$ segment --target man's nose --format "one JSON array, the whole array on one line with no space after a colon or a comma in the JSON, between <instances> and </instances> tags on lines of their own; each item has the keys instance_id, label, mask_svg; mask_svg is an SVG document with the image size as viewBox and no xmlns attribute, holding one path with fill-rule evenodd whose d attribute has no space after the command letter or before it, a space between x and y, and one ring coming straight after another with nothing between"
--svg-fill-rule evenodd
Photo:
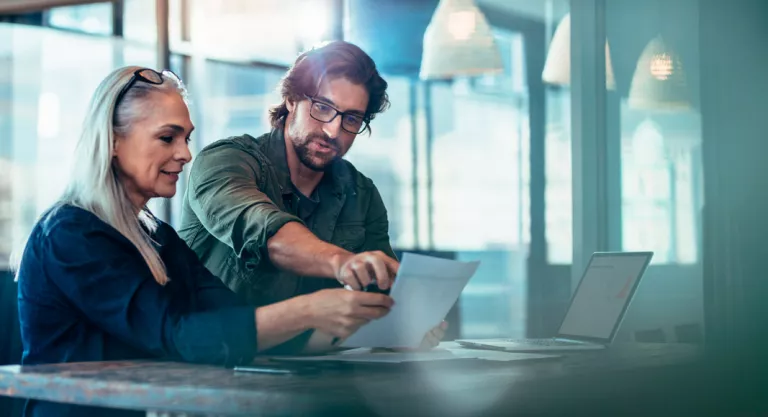
<instances>
[{"instance_id":1,"label":"man's nose","mask_svg":"<svg viewBox=\"0 0 768 417\"><path fill-rule=\"evenodd\" d=\"M340 114L336 116L334 119L329 122L325 123L323 127L323 130L326 135L331 138L337 138L341 131L341 125L342 123Z\"/></svg>"}]
</instances>

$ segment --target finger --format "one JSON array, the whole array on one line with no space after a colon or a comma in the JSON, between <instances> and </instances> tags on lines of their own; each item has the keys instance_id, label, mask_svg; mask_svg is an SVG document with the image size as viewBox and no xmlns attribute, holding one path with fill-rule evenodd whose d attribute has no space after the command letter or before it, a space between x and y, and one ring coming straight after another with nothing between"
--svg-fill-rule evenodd
<instances>
[{"instance_id":1,"label":"finger","mask_svg":"<svg viewBox=\"0 0 768 417\"><path fill-rule=\"evenodd\" d=\"M336 344L341 340L345 339L351 334L345 328L344 326L340 325L336 325L330 327L326 329L321 329L321 330L330 334L334 337L332 338L337 341Z\"/></svg>"},{"instance_id":2,"label":"finger","mask_svg":"<svg viewBox=\"0 0 768 417\"><path fill-rule=\"evenodd\" d=\"M386 295L377 293L357 292L359 293L355 293L356 299L359 305L364 306L368 306L383 307L389 309L394 305L394 300L390 297Z\"/></svg>"},{"instance_id":3,"label":"finger","mask_svg":"<svg viewBox=\"0 0 768 417\"><path fill-rule=\"evenodd\" d=\"M343 337L348 337L354 333L361 327L369 322L369 320L365 319L354 319L350 322L345 326L344 325L343 331L346 332L346 336Z\"/></svg>"},{"instance_id":4,"label":"finger","mask_svg":"<svg viewBox=\"0 0 768 417\"><path fill-rule=\"evenodd\" d=\"M378 257L372 257L369 265L372 268L379 288L383 290L390 288L391 284L391 280L388 269L385 262L382 258Z\"/></svg>"},{"instance_id":5,"label":"finger","mask_svg":"<svg viewBox=\"0 0 768 417\"><path fill-rule=\"evenodd\" d=\"M352 289L356 291L362 290L358 279L355 274L354 270L348 267L342 277L342 281Z\"/></svg>"},{"instance_id":6,"label":"finger","mask_svg":"<svg viewBox=\"0 0 768 417\"><path fill-rule=\"evenodd\" d=\"M383 257L384 261L386 264L390 274L389 275L391 279L390 282L393 282L396 276L399 269L399 265L400 265L398 261L389 257L389 256L384 255Z\"/></svg>"},{"instance_id":7,"label":"finger","mask_svg":"<svg viewBox=\"0 0 768 417\"><path fill-rule=\"evenodd\" d=\"M351 265L352 270L353 270L356 277L361 286L361 289L363 289L371 283L371 277L369 273L367 268L367 264L363 262L356 262Z\"/></svg>"},{"instance_id":8,"label":"finger","mask_svg":"<svg viewBox=\"0 0 768 417\"><path fill-rule=\"evenodd\" d=\"M440 328L435 328L430 332L430 336L433 337L438 340L438 341L443 339L445 335L445 331Z\"/></svg>"},{"instance_id":9,"label":"finger","mask_svg":"<svg viewBox=\"0 0 768 417\"><path fill-rule=\"evenodd\" d=\"M432 348L437 347L440 343L442 341L438 338L431 338L433 337L429 338L429 348Z\"/></svg>"},{"instance_id":10,"label":"finger","mask_svg":"<svg viewBox=\"0 0 768 417\"><path fill-rule=\"evenodd\" d=\"M389 308L381 307L359 306L354 309L353 313L354 317L358 317L363 318L367 320L372 320L380 318L384 316L390 312Z\"/></svg>"},{"instance_id":11,"label":"finger","mask_svg":"<svg viewBox=\"0 0 768 417\"><path fill-rule=\"evenodd\" d=\"M432 335L428 334L427 334L422 341L420 345L420 349L430 349L438 345L439 344L439 340L435 339Z\"/></svg>"},{"instance_id":12,"label":"finger","mask_svg":"<svg viewBox=\"0 0 768 417\"><path fill-rule=\"evenodd\" d=\"M440 325L440 326L443 330L447 330L449 326L449 323L446 321L442 321Z\"/></svg>"},{"instance_id":13,"label":"finger","mask_svg":"<svg viewBox=\"0 0 768 417\"><path fill-rule=\"evenodd\" d=\"M336 327L342 331L348 331L352 332L354 331L363 325L369 322L369 320L364 318L351 316L343 316L338 319Z\"/></svg>"}]
</instances>

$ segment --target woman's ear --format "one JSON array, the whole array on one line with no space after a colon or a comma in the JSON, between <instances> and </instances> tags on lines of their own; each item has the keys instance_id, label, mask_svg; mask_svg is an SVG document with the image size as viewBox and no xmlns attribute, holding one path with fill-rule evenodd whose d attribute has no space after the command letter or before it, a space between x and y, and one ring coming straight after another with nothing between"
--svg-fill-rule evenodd
<instances>
[{"instance_id":1,"label":"woman's ear","mask_svg":"<svg viewBox=\"0 0 768 417\"><path fill-rule=\"evenodd\" d=\"M121 138L117 135L113 135L112 153L111 157L112 155L113 158L117 156L118 149L121 142Z\"/></svg>"}]
</instances>

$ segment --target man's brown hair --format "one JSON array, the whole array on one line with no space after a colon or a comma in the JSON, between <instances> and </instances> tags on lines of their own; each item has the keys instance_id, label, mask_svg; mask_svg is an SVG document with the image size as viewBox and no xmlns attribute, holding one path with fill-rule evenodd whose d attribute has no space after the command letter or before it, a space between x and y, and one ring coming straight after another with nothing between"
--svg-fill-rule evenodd
<instances>
[{"instance_id":1,"label":"man's brown hair","mask_svg":"<svg viewBox=\"0 0 768 417\"><path fill-rule=\"evenodd\" d=\"M373 120L376 114L380 113L388 108L387 82L380 75L372 58L356 45L343 41L333 41L308 50L300 55L282 79L279 86L282 102L269 108L269 114L271 125L275 128L281 127L284 119L289 113L286 103L289 100L296 103L302 100L307 96L314 96L317 92L321 80L325 78L334 78L343 77L356 84L364 86L369 95L369 100L364 117L366 121ZM370 132L370 127L366 129Z\"/></svg>"}]
</instances>

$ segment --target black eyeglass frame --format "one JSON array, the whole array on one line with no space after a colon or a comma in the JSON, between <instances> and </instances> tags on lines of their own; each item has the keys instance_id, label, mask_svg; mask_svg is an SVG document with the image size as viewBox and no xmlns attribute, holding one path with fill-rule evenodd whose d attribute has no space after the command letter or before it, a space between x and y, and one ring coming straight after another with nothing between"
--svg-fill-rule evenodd
<instances>
[{"instance_id":1,"label":"black eyeglass frame","mask_svg":"<svg viewBox=\"0 0 768 417\"><path fill-rule=\"evenodd\" d=\"M142 68L135 71L130 79L123 87L118 94L115 103L115 110L130 89L138 80L153 85L160 85L164 83L166 77L170 78L171 76L180 81L180 78L176 74L169 70L164 70L160 72L150 68ZM141 74L146 71L149 71L158 77L159 81L149 79Z\"/></svg>"},{"instance_id":2,"label":"black eyeglass frame","mask_svg":"<svg viewBox=\"0 0 768 417\"><path fill-rule=\"evenodd\" d=\"M324 101L318 100L317 98L304 94L304 97L310 101L310 116L317 121L324 123L331 123L336 117L341 116L342 118L341 128L345 131L352 134L358 135L364 132L368 127L371 119L367 116L361 116L356 112L344 112L340 111L330 104ZM335 111L334 115L328 120L323 120L313 115L312 109L316 103L322 104L330 108ZM344 127L343 118L345 115L349 115L359 117L361 117L363 122L358 132L352 131Z\"/></svg>"}]
</instances>

